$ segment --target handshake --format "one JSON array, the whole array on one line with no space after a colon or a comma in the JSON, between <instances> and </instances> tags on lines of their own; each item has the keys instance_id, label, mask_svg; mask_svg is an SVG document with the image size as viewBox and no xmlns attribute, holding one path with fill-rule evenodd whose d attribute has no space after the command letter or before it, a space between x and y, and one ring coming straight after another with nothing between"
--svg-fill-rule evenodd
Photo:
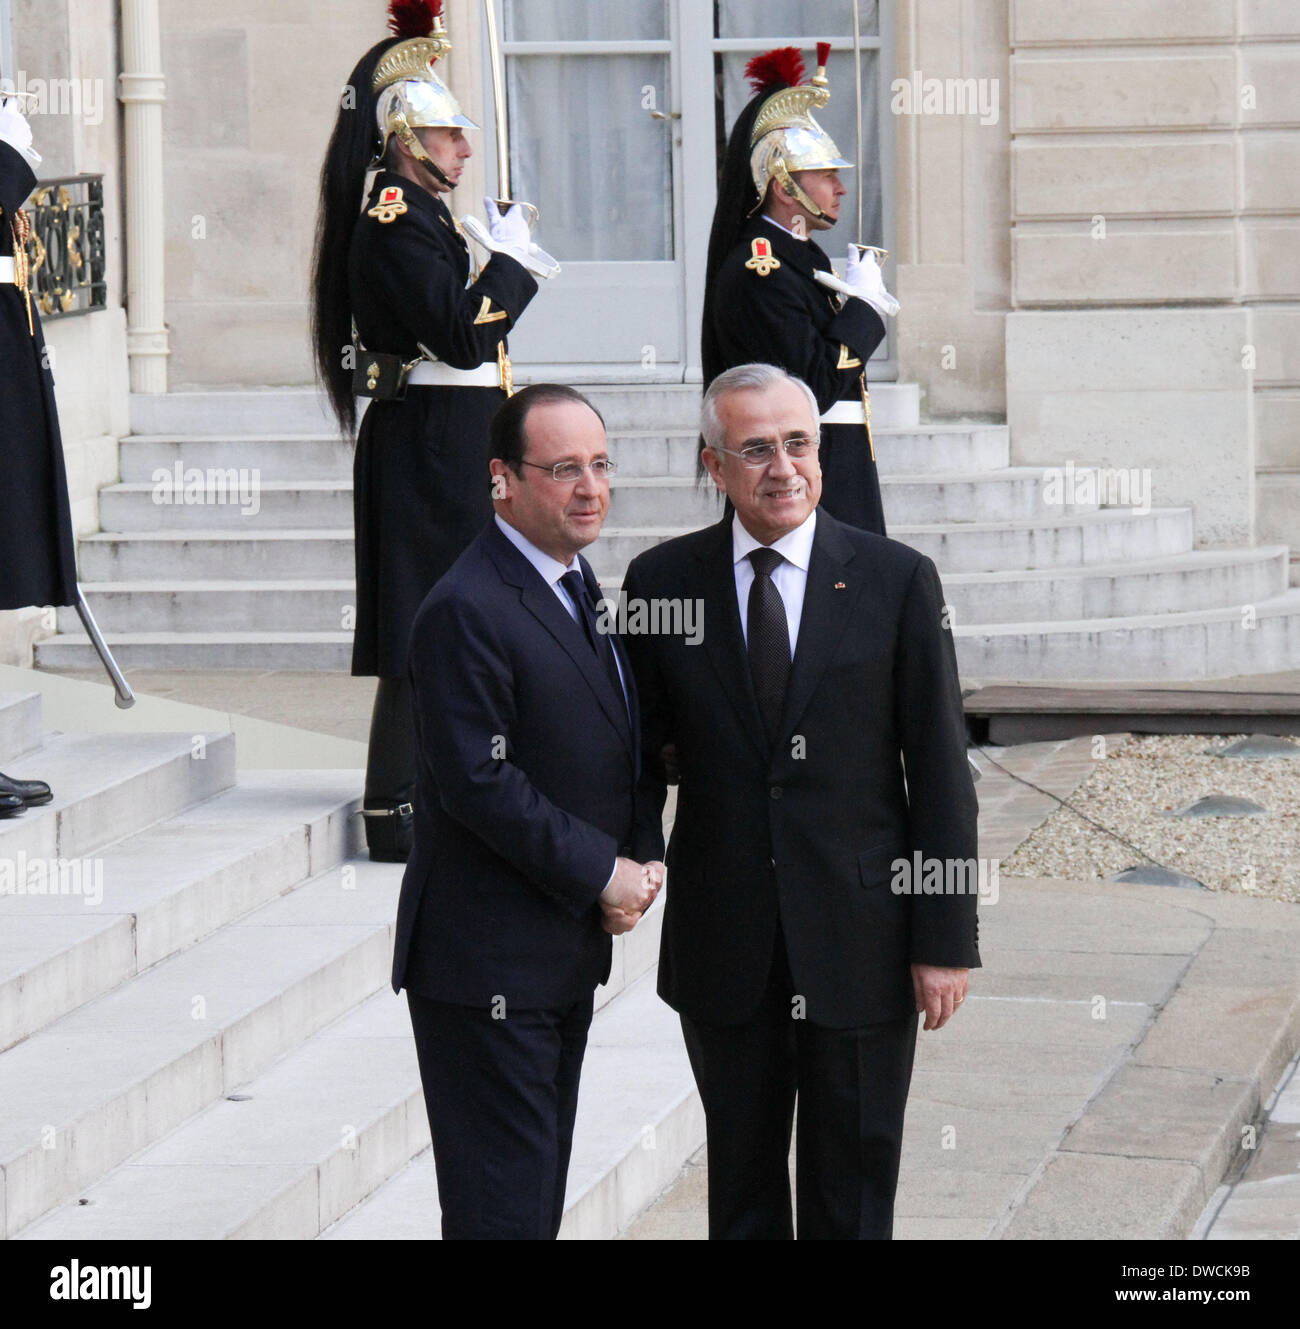
<instances>
[{"instance_id":1,"label":"handshake","mask_svg":"<svg viewBox=\"0 0 1300 1329\"><path fill-rule=\"evenodd\" d=\"M666 870L663 862L653 861L643 865L622 857L616 860L614 876L598 899L604 915L602 926L607 933L618 935L630 931L654 901L663 885Z\"/></svg>"}]
</instances>

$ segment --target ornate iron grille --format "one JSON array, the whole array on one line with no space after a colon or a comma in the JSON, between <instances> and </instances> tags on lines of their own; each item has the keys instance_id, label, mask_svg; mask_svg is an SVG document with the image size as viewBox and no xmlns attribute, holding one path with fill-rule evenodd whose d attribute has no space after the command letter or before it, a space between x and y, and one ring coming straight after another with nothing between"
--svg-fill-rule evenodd
<instances>
[{"instance_id":1,"label":"ornate iron grille","mask_svg":"<svg viewBox=\"0 0 1300 1329\"><path fill-rule=\"evenodd\" d=\"M33 224L27 251L30 259L32 296L44 319L83 314L106 307L105 238L102 175L81 175L41 182L24 206Z\"/></svg>"}]
</instances>

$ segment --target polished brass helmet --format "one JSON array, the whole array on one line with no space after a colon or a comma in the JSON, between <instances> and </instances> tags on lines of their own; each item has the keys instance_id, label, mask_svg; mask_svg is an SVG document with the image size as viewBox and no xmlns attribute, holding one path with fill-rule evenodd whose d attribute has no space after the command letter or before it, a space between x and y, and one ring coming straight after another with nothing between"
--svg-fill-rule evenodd
<instances>
[{"instance_id":1,"label":"polished brass helmet","mask_svg":"<svg viewBox=\"0 0 1300 1329\"><path fill-rule=\"evenodd\" d=\"M476 124L465 115L451 90L434 69L434 65L452 49L439 13L430 13L428 34L413 36L399 42L386 51L376 68L371 91L376 94L376 119L381 138L381 155L391 136L397 133L405 142L415 129L443 127L478 128Z\"/></svg>"},{"instance_id":2,"label":"polished brass helmet","mask_svg":"<svg viewBox=\"0 0 1300 1329\"><path fill-rule=\"evenodd\" d=\"M830 47L819 43L819 67L810 84L785 87L772 93L762 105L754 124L750 140L750 165L753 181L760 200L765 197L770 182L777 181L817 217L821 211L791 177L800 170L849 169L853 164L843 157L833 139L817 122L811 111L824 107L830 99L829 84L825 74L825 59Z\"/></svg>"}]
</instances>

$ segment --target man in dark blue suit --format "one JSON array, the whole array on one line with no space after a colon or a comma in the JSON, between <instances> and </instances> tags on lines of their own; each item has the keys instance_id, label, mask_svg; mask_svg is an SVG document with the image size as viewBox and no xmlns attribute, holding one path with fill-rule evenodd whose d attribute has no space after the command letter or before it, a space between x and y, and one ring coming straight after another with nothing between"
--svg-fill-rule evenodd
<instances>
[{"instance_id":1,"label":"man in dark blue suit","mask_svg":"<svg viewBox=\"0 0 1300 1329\"><path fill-rule=\"evenodd\" d=\"M609 462L603 420L586 399L568 387L535 384L503 404L489 432L495 518L430 592L414 622L410 654L419 754L413 852L404 877L397 918L393 986L407 991L431 1129L446 1238L554 1239L560 1227L581 1067L596 987L609 977L612 935L632 928L662 883L662 863L641 864L635 805L639 766L638 705L632 672L618 637L598 630L595 577L578 552L597 538L609 503Z\"/></svg>"}]
</instances>

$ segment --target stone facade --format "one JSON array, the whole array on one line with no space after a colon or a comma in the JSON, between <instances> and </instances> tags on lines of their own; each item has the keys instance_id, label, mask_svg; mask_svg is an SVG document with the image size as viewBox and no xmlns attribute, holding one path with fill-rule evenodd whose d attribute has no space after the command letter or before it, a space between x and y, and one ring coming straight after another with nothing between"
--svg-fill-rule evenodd
<instances>
[{"instance_id":1,"label":"stone facade","mask_svg":"<svg viewBox=\"0 0 1300 1329\"><path fill-rule=\"evenodd\" d=\"M1157 504L1191 504L1201 545L1281 541L1300 547L1300 382L1296 352L1300 285L1300 9L1268 0L1058 4L1053 0L1016 0L1011 9L1012 308L1007 327L1007 407L1015 460L1030 462L1085 456L1102 465L1153 467Z\"/></svg>"},{"instance_id":2,"label":"stone facade","mask_svg":"<svg viewBox=\"0 0 1300 1329\"><path fill-rule=\"evenodd\" d=\"M899 379L919 384L928 417L1009 421L1013 463L1151 467L1156 504L1193 506L1199 543L1300 542L1300 12L1291 0L1008 0L893 0L889 14L895 170L893 230L901 313L897 326ZM309 384L308 293L318 173L341 88L353 63L385 30L385 0L163 0L165 271L170 388ZM18 60L30 76L98 80L102 117L46 116L34 124L47 175L89 171L105 175L109 240L109 311L51 325L77 530L95 529L98 489L117 477L116 440L128 431L121 109L116 97L121 7L112 0L12 0ZM471 117L483 123L486 85L476 0L448 0L452 83ZM491 145L481 140L460 194L473 201L483 194ZM0 656L21 657L26 633L0 618Z\"/></svg>"}]
</instances>

